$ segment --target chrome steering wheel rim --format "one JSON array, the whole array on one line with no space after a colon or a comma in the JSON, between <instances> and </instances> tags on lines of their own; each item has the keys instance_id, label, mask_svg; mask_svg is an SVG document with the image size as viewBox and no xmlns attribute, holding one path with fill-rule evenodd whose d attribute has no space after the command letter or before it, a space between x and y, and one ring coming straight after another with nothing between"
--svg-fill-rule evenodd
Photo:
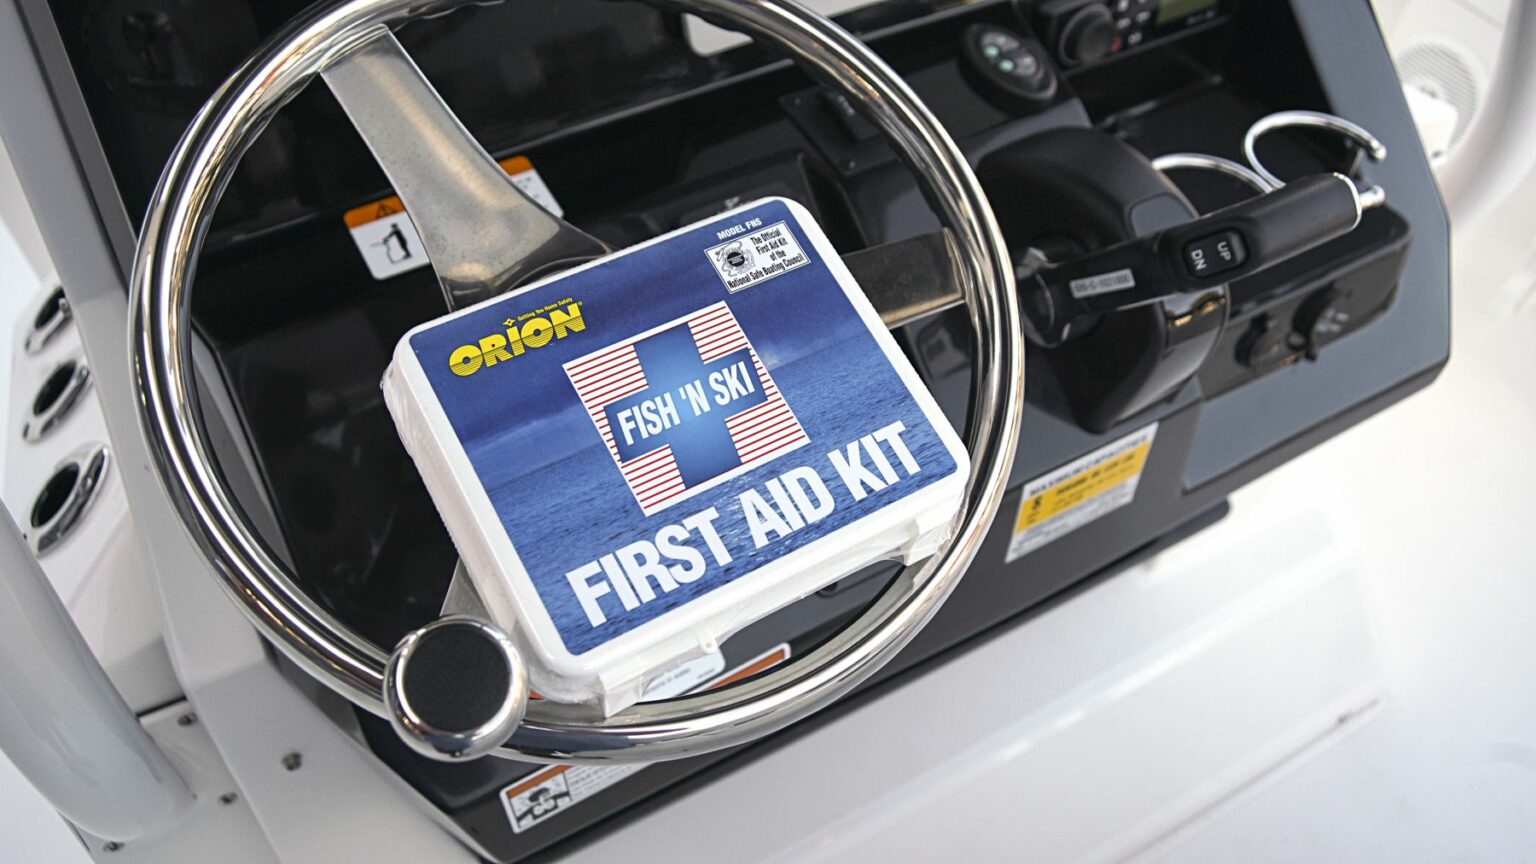
<instances>
[{"instance_id":1,"label":"chrome steering wheel rim","mask_svg":"<svg viewBox=\"0 0 1536 864\"><path fill-rule=\"evenodd\" d=\"M842 90L861 104L915 174L958 249L956 275L969 308L975 350L975 380L967 442L973 462L955 534L938 554L901 572L865 612L819 648L792 662L739 685L670 701L636 705L606 719L595 719L577 707L536 701L498 755L530 761L590 763L645 762L686 757L750 742L823 708L874 673L912 639L952 591L984 540L1004 494L1017 442L1023 398L1023 345L1011 262L986 197L956 144L896 73L853 36L792 0L652 0L759 38L787 54L820 81ZM245 614L274 645L328 687L374 714L386 716L383 689L387 654L315 603L256 532L221 475L198 404L191 362L190 292L198 256L216 205L242 155L280 108L321 72L393 25L474 4L476 0L351 0L303 14L265 44L211 97L174 150L152 198L139 240L132 280L130 333L142 429L159 479L188 532Z\"/></svg>"}]
</instances>

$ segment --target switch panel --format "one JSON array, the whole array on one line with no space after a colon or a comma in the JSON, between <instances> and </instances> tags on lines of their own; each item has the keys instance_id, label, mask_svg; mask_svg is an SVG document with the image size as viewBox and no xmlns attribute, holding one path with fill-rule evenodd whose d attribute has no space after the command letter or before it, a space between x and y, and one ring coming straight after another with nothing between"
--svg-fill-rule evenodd
<instances>
[{"instance_id":1,"label":"switch panel","mask_svg":"<svg viewBox=\"0 0 1536 864\"><path fill-rule=\"evenodd\" d=\"M981 95L1004 110L1015 113L1026 113L1037 111L1051 103L1056 94L1058 84L1056 74L1043 47L1037 41L996 25L978 24L967 29L963 37L962 65L968 79Z\"/></svg>"},{"instance_id":2,"label":"switch panel","mask_svg":"<svg viewBox=\"0 0 1536 864\"><path fill-rule=\"evenodd\" d=\"M1198 279L1211 278L1240 268L1248 261L1247 248L1241 234L1234 230L1225 230L1193 240L1185 246L1184 257L1186 268L1189 275Z\"/></svg>"},{"instance_id":3,"label":"switch panel","mask_svg":"<svg viewBox=\"0 0 1536 864\"><path fill-rule=\"evenodd\" d=\"M1127 51L1201 27L1227 14L1232 0L1040 0L1033 18L1035 29L1056 53L1057 59L1068 69L1089 66Z\"/></svg>"}]
</instances>

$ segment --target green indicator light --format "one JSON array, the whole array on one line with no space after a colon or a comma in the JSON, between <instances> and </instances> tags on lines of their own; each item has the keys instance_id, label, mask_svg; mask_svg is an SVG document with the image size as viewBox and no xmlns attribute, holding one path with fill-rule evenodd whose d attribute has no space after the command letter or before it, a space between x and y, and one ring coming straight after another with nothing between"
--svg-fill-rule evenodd
<instances>
[{"instance_id":1,"label":"green indicator light","mask_svg":"<svg viewBox=\"0 0 1536 864\"><path fill-rule=\"evenodd\" d=\"M988 44L983 46L982 53L988 59L994 59L1000 54L1000 50L998 46L994 44Z\"/></svg>"},{"instance_id":2,"label":"green indicator light","mask_svg":"<svg viewBox=\"0 0 1536 864\"><path fill-rule=\"evenodd\" d=\"M1005 73L1011 73L1015 67L1014 61L1007 59L1005 59L998 64L998 68Z\"/></svg>"}]
</instances>

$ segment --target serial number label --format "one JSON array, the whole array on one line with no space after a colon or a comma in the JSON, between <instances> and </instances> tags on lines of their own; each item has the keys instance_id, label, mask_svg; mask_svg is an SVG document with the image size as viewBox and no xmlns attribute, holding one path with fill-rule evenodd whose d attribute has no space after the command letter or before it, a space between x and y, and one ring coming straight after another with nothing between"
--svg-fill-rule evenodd
<instances>
[{"instance_id":1,"label":"serial number label","mask_svg":"<svg viewBox=\"0 0 1536 864\"><path fill-rule=\"evenodd\" d=\"M1073 297L1080 299L1087 297L1130 289L1136 285L1133 272L1128 269L1121 270L1095 276L1072 280L1068 285Z\"/></svg>"}]
</instances>

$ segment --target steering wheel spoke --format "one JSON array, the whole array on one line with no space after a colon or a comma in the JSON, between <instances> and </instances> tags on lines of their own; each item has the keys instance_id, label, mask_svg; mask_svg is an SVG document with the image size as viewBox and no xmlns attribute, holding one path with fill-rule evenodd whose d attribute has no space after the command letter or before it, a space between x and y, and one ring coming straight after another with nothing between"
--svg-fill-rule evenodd
<instances>
[{"instance_id":1,"label":"steering wheel spoke","mask_svg":"<svg viewBox=\"0 0 1536 864\"><path fill-rule=\"evenodd\" d=\"M437 273L450 309L464 308L547 274L609 253L610 247L542 208L518 188L452 112L391 32L383 28L378 36L361 45L321 74L386 174L410 216Z\"/></svg>"},{"instance_id":2,"label":"steering wheel spoke","mask_svg":"<svg viewBox=\"0 0 1536 864\"><path fill-rule=\"evenodd\" d=\"M896 328L923 316L964 302L962 265L954 236L948 229L934 231L844 255L842 260L866 294L888 328Z\"/></svg>"}]
</instances>

